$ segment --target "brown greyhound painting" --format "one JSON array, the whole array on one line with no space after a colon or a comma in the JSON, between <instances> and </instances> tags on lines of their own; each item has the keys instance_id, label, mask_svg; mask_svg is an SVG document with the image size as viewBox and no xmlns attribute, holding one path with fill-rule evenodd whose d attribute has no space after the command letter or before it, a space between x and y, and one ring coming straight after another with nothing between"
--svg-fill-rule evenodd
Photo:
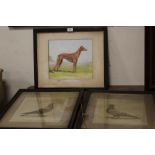
<instances>
[{"instance_id":1,"label":"brown greyhound painting","mask_svg":"<svg viewBox=\"0 0 155 155\"><path fill-rule=\"evenodd\" d=\"M77 50L76 52L72 53L62 53L57 56L57 60L55 65L53 69L53 71L58 71L58 70L60 67L64 59L72 63L73 63L73 72L76 72L76 68L78 60L82 51L87 51L87 50L84 46L80 46Z\"/></svg>"}]
</instances>

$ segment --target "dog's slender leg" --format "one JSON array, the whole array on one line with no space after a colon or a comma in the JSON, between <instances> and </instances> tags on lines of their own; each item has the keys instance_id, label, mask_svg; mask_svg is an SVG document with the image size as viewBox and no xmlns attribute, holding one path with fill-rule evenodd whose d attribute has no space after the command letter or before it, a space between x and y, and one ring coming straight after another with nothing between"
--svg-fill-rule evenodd
<instances>
[{"instance_id":1,"label":"dog's slender leg","mask_svg":"<svg viewBox=\"0 0 155 155\"><path fill-rule=\"evenodd\" d=\"M76 63L73 63L73 73L75 73L76 69Z\"/></svg>"},{"instance_id":2,"label":"dog's slender leg","mask_svg":"<svg viewBox=\"0 0 155 155\"><path fill-rule=\"evenodd\" d=\"M57 67L57 71L58 71L63 61L63 58L61 57L60 56L59 61Z\"/></svg>"},{"instance_id":3,"label":"dog's slender leg","mask_svg":"<svg viewBox=\"0 0 155 155\"><path fill-rule=\"evenodd\" d=\"M59 68L62 62L62 59L59 55L56 62L56 64L53 69L54 71L58 71Z\"/></svg>"},{"instance_id":4,"label":"dog's slender leg","mask_svg":"<svg viewBox=\"0 0 155 155\"><path fill-rule=\"evenodd\" d=\"M61 58L59 62L58 69L60 68L63 61L63 58Z\"/></svg>"},{"instance_id":5,"label":"dog's slender leg","mask_svg":"<svg viewBox=\"0 0 155 155\"><path fill-rule=\"evenodd\" d=\"M77 63L75 63L75 71L76 73L76 69Z\"/></svg>"},{"instance_id":6,"label":"dog's slender leg","mask_svg":"<svg viewBox=\"0 0 155 155\"><path fill-rule=\"evenodd\" d=\"M53 71L56 71L58 66L59 61L59 57L58 55L57 60L55 66L53 67Z\"/></svg>"},{"instance_id":7,"label":"dog's slender leg","mask_svg":"<svg viewBox=\"0 0 155 155\"><path fill-rule=\"evenodd\" d=\"M76 72L77 60L74 60L74 74Z\"/></svg>"}]
</instances>

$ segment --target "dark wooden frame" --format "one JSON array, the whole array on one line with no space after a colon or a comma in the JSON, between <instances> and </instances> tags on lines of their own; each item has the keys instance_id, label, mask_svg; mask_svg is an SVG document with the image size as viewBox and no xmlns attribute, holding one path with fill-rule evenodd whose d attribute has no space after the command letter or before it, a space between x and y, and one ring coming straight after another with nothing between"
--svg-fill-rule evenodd
<instances>
[{"instance_id":1,"label":"dark wooden frame","mask_svg":"<svg viewBox=\"0 0 155 155\"><path fill-rule=\"evenodd\" d=\"M145 91L132 91L116 90L110 90L94 89L88 89L84 91L84 93L81 104L82 104L79 108L78 115L77 113L77 118L75 122L74 127L76 129L80 129L83 121L83 116L81 115L85 114L89 101L90 97L92 93L109 93L124 94L150 94L154 96L154 101L155 99L155 92Z\"/></svg>"},{"instance_id":2,"label":"dark wooden frame","mask_svg":"<svg viewBox=\"0 0 155 155\"><path fill-rule=\"evenodd\" d=\"M57 26L59 27L48 28L44 28L34 29L33 32L33 36L34 52L34 74L35 88L38 89L38 68L37 51L37 33L48 33L50 32L55 33L64 32L68 33L67 29L69 28L73 28L73 32L87 32L100 31L104 31L104 65L104 85L103 89L108 89L109 87L109 63L108 46L108 32L107 27L103 26L88 26L90 27L84 26Z\"/></svg>"},{"instance_id":3,"label":"dark wooden frame","mask_svg":"<svg viewBox=\"0 0 155 155\"><path fill-rule=\"evenodd\" d=\"M37 29L44 28L48 28L57 27L55 26L7 26L11 29L18 29L16 30L21 29Z\"/></svg>"},{"instance_id":4,"label":"dark wooden frame","mask_svg":"<svg viewBox=\"0 0 155 155\"><path fill-rule=\"evenodd\" d=\"M153 26L149 26L145 27L145 89L148 90L155 90L155 70L154 72L155 68L155 27Z\"/></svg>"},{"instance_id":5,"label":"dark wooden frame","mask_svg":"<svg viewBox=\"0 0 155 155\"><path fill-rule=\"evenodd\" d=\"M8 104L0 108L0 118L1 120L4 116L5 118L5 114L11 107L15 102L20 95L25 92L79 92L78 98L77 98L74 109L71 116L69 123L67 128L70 129L71 129L75 126L74 125L77 115L79 107L80 104L83 96L83 89L66 88L62 89L58 88L47 89L45 88L43 89L36 89L38 90L32 89L19 89L17 92ZM29 127L28 128L22 127L0 127L1 130L1 128L4 129L54 129L52 128L39 128L31 127L33 128ZM62 128L56 128L59 129L64 129Z\"/></svg>"}]
</instances>

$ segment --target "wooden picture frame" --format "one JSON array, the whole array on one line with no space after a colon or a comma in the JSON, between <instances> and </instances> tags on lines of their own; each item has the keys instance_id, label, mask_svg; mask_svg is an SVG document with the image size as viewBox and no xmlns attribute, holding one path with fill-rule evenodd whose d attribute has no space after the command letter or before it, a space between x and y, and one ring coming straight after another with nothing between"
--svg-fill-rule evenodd
<instances>
[{"instance_id":1,"label":"wooden picture frame","mask_svg":"<svg viewBox=\"0 0 155 155\"><path fill-rule=\"evenodd\" d=\"M74 127L80 129L80 128L85 129L131 129L136 128L134 129L149 128L155 128L155 114L154 95L152 92L146 91L109 91L104 91L101 89L88 89L84 94L83 101L81 104ZM111 106L112 104L112 109L108 111L109 106ZM118 116L117 114L124 115L122 118L122 116Z\"/></svg>"},{"instance_id":2,"label":"wooden picture frame","mask_svg":"<svg viewBox=\"0 0 155 155\"><path fill-rule=\"evenodd\" d=\"M155 68L155 51L154 53L155 49L155 27L153 26L148 26L146 27L145 28L145 89L148 90L155 90L155 70L154 72Z\"/></svg>"},{"instance_id":3,"label":"wooden picture frame","mask_svg":"<svg viewBox=\"0 0 155 155\"><path fill-rule=\"evenodd\" d=\"M34 58L35 88L96 88L100 88L107 89L109 85L109 73L108 68L109 64L108 51L108 40L107 27L85 27L81 26L79 27L57 27L42 29L34 29ZM77 57L77 52L81 52Z\"/></svg>"},{"instance_id":4,"label":"wooden picture frame","mask_svg":"<svg viewBox=\"0 0 155 155\"><path fill-rule=\"evenodd\" d=\"M0 108L0 128L9 129L40 129L38 128L46 129L50 129L54 128L59 129L73 128L76 117L83 93L83 89L73 89L75 88L67 89L59 89L53 88L52 90L50 89L36 89L38 90L30 89L22 89L18 90L14 97L11 100L8 104Z\"/></svg>"},{"instance_id":5,"label":"wooden picture frame","mask_svg":"<svg viewBox=\"0 0 155 155\"><path fill-rule=\"evenodd\" d=\"M24 29L39 29L52 28L61 28L65 26L7 26L11 29L19 30ZM71 25L71 27L72 27L72 26Z\"/></svg>"}]
</instances>

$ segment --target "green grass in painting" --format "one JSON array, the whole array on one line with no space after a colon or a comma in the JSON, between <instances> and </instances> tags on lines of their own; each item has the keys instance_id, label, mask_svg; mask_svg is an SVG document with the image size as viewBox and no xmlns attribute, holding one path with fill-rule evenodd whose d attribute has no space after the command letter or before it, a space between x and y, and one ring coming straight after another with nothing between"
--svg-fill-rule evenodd
<instances>
[{"instance_id":1,"label":"green grass in painting","mask_svg":"<svg viewBox=\"0 0 155 155\"><path fill-rule=\"evenodd\" d=\"M73 65L65 64L63 64L60 68L58 72L55 72L49 71L49 78L51 79L62 80L62 79L66 80L70 79L68 80L75 80L80 79L78 80L82 79L80 80L85 79L92 79L92 72L93 74L92 68L92 64L78 64L77 66L77 70L74 74L72 71L73 69Z\"/></svg>"}]
</instances>

